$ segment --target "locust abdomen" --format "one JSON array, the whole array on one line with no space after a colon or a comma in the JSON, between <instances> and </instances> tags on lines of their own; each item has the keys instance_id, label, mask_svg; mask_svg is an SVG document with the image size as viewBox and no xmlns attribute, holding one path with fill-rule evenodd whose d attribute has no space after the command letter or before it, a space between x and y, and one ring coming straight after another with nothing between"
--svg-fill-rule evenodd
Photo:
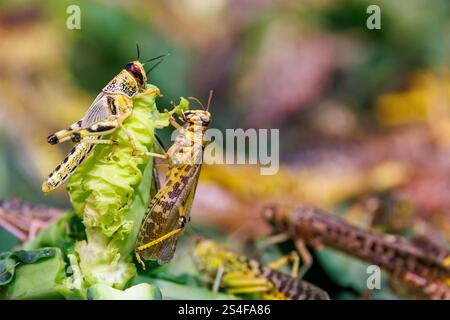
<instances>
[{"instance_id":1,"label":"locust abdomen","mask_svg":"<svg viewBox=\"0 0 450 320\"><path fill-rule=\"evenodd\" d=\"M44 193L47 193L55 189L68 179L71 175L77 168L93 150L96 145L82 142L81 142L76 145L54 170L50 173L46 180L43 183L41 188ZM101 139L101 136L98 136L97 139Z\"/></svg>"}]
</instances>

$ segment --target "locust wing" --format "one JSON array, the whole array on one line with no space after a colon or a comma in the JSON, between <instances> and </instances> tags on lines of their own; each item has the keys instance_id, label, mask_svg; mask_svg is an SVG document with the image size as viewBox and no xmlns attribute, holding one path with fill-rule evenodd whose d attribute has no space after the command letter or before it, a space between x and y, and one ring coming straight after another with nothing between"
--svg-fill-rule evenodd
<instances>
[{"instance_id":1,"label":"locust wing","mask_svg":"<svg viewBox=\"0 0 450 320\"><path fill-rule=\"evenodd\" d=\"M176 248L177 242L182 233L179 233L169 238L164 242L162 243L157 251L155 256L158 257L158 263L163 264L167 263L171 261L174 255ZM186 219L189 219L191 209L195 194L198 182L198 178L195 178L194 184L191 188L189 195L188 195L185 203L182 207L184 211L184 215L186 216ZM197 177L200 171L198 170ZM169 232L174 229L172 229L167 231Z\"/></svg>"},{"instance_id":2,"label":"locust wing","mask_svg":"<svg viewBox=\"0 0 450 320\"><path fill-rule=\"evenodd\" d=\"M158 239L172 231L182 227L180 224L180 207L188 221L195 192L201 167L201 164L187 164L178 166L172 170L164 185L150 202L144 217L137 239L136 248L152 241ZM160 243L143 250L139 254L147 260L156 260L161 264L169 262L173 257L178 239L181 234L181 232L166 239Z\"/></svg>"},{"instance_id":3,"label":"locust wing","mask_svg":"<svg viewBox=\"0 0 450 320\"><path fill-rule=\"evenodd\" d=\"M113 102L114 98L111 96L102 92L95 98L95 99L91 105L83 118L81 125L82 128L86 128L90 126L99 121L106 120L112 115L112 111L111 106Z\"/></svg>"}]
</instances>

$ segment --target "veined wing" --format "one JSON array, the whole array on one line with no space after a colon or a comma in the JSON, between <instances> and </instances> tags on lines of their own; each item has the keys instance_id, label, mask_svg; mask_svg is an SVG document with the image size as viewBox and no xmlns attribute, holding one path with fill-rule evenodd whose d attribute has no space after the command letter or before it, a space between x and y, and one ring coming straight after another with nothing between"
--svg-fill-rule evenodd
<instances>
[{"instance_id":1,"label":"veined wing","mask_svg":"<svg viewBox=\"0 0 450 320\"><path fill-rule=\"evenodd\" d=\"M181 232L169 238L165 241L161 243L155 255L158 259L158 264L163 264L167 263L171 261L174 255L178 239L181 235ZM194 180L194 184L191 188L190 192L187 197L185 203L182 207L187 221L189 221L190 213L195 194L198 182L198 176L200 173L200 169L199 169L196 176ZM174 229L172 229L167 231L169 232Z\"/></svg>"},{"instance_id":2,"label":"veined wing","mask_svg":"<svg viewBox=\"0 0 450 320\"><path fill-rule=\"evenodd\" d=\"M158 239L172 231L181 227L179 208L183 208L186 219L188 219L190 208L191 207L201 167L200 164L188 164L175 167L171 170L172 174L167 179L164 185L150 202L146 212L137 238L136 247L146 244L154 240ZM180 234L180 232L160 243L146 249L138 253L148 260L158 260L159 263L166 263L171 260L175 250L176 243Z\"/></svg>"},{"instance_id":3,"label":"veined wing","mask_svg":"<svg viewBox=\"0 0 450 320\"><path fill-rule=\"evenodd\" d=\"M101 92L95 99L91 105L83 118L81 125L82 128L86 128L99 121L104 120L108 118L112 115L112 110L111 106L113 103L114 98L108 95L103 92Z\"/></svg>"}]
</instances>

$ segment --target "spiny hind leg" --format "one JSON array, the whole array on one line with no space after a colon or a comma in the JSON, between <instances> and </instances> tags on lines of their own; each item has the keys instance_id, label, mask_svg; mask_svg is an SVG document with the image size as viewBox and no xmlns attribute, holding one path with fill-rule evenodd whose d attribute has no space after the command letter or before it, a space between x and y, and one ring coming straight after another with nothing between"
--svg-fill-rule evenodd
<instances>
[{"instance_id":1,"label":"spiny hind leg","mask_svg":"<svg viewBox=\"0 0 450 320\"><path fill-rule=\"evenodd\" d=\"M228 287L254 286L264 286L270 283L268 281L266 278L260 276L260 277L254 275L250 273L245 273L242 271L238 271L234 272L230 272L226 274L223 278L224 283Z\"/></svg>"},{"instance_id":2,"label":"spiny hind leg","mask_svg":"<svg viewBox=\"0 0 450 320\"><path fill-rule=\"evenodd\" d=\"M177 228L160 237L145 244L141 245L136 248L137 251L142 251L147 249L158 244L167 239L178 233L183 229L181 228Z\"/></svg>"},{"instance_id":3,"label":"spiny hind leg","mask_svg":"<svg viewBox=\"0 0 450 320\"><path fill-rule=\"evenodd\" d=\"M82 119L67 128L59 131L49 136L47 140L51 144L56 144L71 140L76 143L82 139L89 136L93 136L104 135L111 133L117 128L118 124L117 119L109 119L97 122L89 127L83 128L81 127Z\"/></svg>"},{"instance_id":4,"label":"spiny hind leg","mask_svg":"<svg viewBox=\"0 0 450 320\"><path fill-rule=\"evenodd\" d=\"M117 119L107 120L97 122L89 127L83 128L72 133L70 137L71 140L76 143L80 142L83 138L95 137L101 135L106 135L114 132L119 125Z\"/></svg>"},{"instance_id":5,"label":"spiny hind leg","mask_svg":"<svg viewBox=\"0 0 450 320\"><path fill-rule=\"evenodd\" d=\"M81 129L81 125L83 120L81 119L68 127L48 136L47 140L49 144L53 144L52 145L64 142L71 139L71 134Z\"/></svg>"},{"instance_id":6,"label":"spiny hind leg","mask_svg":"<svg viewBox=\"0 0 450 320\"><path fill-rule=\"evenodd\" d=\"M143 265L142 259L140 257L139 252L143 251L151 247L159 244L169 238L181 232L184 228L186 223L186 219L184 215L184 211L181 206L179 209L180 219L180 226L177 228L156 239L149 242L145 244L139 246L135 248L136 256L137 260Z\"/></svg>"},{"instance_id":7,"label":"spiny hind leg","mask_svg":"<svg viewBox=\"0 0 450 320\"><path fill-rule=\"evenodd\" d=\"M89 138L85 138L80 141L80 142L88 144L102 144L115 146L118 145L118 142L114 140L110 139L103 139Z\"/></svg>"},{"instance_id":8,"label":"spiny hind leg","mask_svg":"<svg viewBox=\"0 0 450 320\"><path fill-rule=\"evenodd\" d=\"M233 272L223 276L223 284L227 289L227 293L232 295L237 294L242 294L246 293L251 294L267 292L270 288L269 283L266 278L262 277L258 277L250 274L246 274L242 272Z\"/></svg>"},{"instance_id":9,"label":"spiny hind leg","mask_svg":"<svg viewBox=\"0 0 450 320\"><path fill-rule=\"evenodd\" d=\"M183 228L177 228L162 236L145 244L136 247L135 252L136 257L138 261L143 267L145 270L145 266L139 254L139 252L143 251L162 242L167 239L173 236L182 231Z\"/></svg>"}]
</instances>

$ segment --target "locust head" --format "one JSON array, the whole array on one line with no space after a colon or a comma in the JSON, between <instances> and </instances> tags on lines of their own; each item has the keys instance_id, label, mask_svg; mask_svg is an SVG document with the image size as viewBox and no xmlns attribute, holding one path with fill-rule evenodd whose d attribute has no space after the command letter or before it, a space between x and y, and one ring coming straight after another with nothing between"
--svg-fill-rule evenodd
<instances>
[{"instance_id":1,"label":"locust head","mask_svg":"<svg viewBox=\"0 0 450 320\"><path fill-rule=\"evenodd\" d=\"M163 61L163 58L168 54L164 54L147 60L143 62L139 62L140 55L140 51L138 43L136 43L137 57L135 61L131 61L125 66L125 70L135 79L138 85L139 91L144 92L147 85L147 75L157 66ZM158 61L147 71L144 69L144 65L151 61L155 61L156 60Z\"/></svg>"},{"instance_id":2,"label":"locust head","mask_svg":"<svg viewBox=\"0 0 450 320\"><path fill-rule=\"evenodd\" d=\"M142 63L136 60L137 61L132 61L128 63L125 67L125 69L136 81L138 85L139 89L139 91L143 91L145 88L147 84L147 78L144 66Z\"/></svg>"},{"instance_id":3,"label":"locust head","mask_svg":"<svg viewBox=\"0 0 450 320\"><path fill-rule=\"evenodd\" d=\"M188 110L183 112L182 117L185 122L188 122L194 124L199 124L204 127L208 126L211 120L211 112L210 114L209 109L211 102L213 92L214 91L210 90L207 106L205 109L204 105L197 98L193 97L189 97L189 99L196 101L202 108L201 110Z\"/></svg>"},{"instance_id":4,"label":"locust head","mask_svg":"<svg viewBox=\"0 0 450 320\"><path fill-rule=\"evenodd\" d=\"M224 261L222 258L223 253L221 248L216 242L206 238L200 237L196 239L196 243L194 249L192 253L197 268L209 274L215 274Z\"/></svg>"},{"instance_id":5,"label":"locust head","mask_svg":"<svg viewBox=\"0 0 450 320\"><path fill-rule=\"evenodd\" d=\"M204 126L208 126L210 122L211 118L211 115L209 111L205 110L186 110L182 115L183 121L188 122L194 124L198 124Z\"/></svg>"}]
</instances>

